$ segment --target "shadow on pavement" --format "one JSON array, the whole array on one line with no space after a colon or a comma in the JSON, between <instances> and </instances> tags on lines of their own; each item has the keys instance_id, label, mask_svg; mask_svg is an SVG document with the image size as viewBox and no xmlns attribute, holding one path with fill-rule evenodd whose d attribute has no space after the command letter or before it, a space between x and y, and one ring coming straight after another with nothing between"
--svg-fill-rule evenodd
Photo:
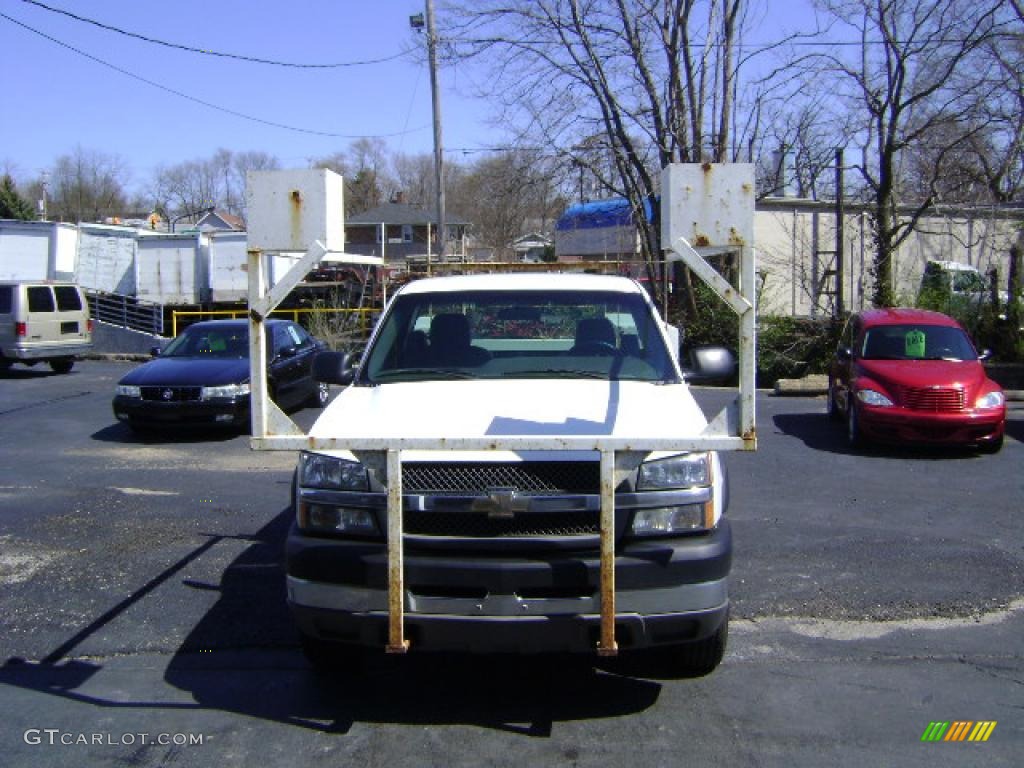
<instances>
[{"instance_id":1,"label":"shadow on pavement","mask_svg":"<svg viewBox=\"0 0 1024 768\"><path fill-rule=\"evenodd\" d=\"M136 432L122 422L115 422L91 434L91 439L102 442L112 442L128 444L134 443L147 445L160 444L185 444L201 442L222 442L245 436L241 430L228 428L176 427L165 429L154 429Z\"/></svg>"},{"instance_id":2,"label":"shadow on pavement","mask_svg":"<svg viewBox=\"0 0 1024 768\"><path fill-rule=\"evenodd\" d=\"M371 652L358 668L329 675L313 670L299 653L297 636L285 600L283 550L292 511L285 509L252 537L209 536L201 545L35 663L11 658L0 669L0 682L103 708L217 710L325 732L345 734L358 722L418 724L470 724L529 736L546 737L556 722L614 717L644 711L658 700L662 684L596 668L594 658L557 656L481 656L430 654L395 657ZM76 646L161 585L171 581L190 563L225 538L242 538L250 544L224 571L219 584L181 580L186 589L219 592L220 597L194 627L171 658L163 674L166 683L190 694L193 702L167 703L165 691L154 690L147 700L111 700L83 694L76 690L104 670L101 662L73 658Z\"/></svg>"},{"instance_id":3,"label":"shadow on pavement","mask_svg":"<svg viewBox=\"0 0 1024 768\"><path fill-rule=\"evenodd\" d=\"M831 420L826 413L796 413L776 414L773 418L774 425L783 433L802 440L809 448L820 451L850 455L873 456L882 458L895 457L903 459L932 461L969 458L982 456L979 452L968 447L948 446L926 446L871 444L858 448L851 448L847 441L845 424ZM1010 434L1010 422L1007 421L1007 434Z\"/></svg>"}]
</instances>

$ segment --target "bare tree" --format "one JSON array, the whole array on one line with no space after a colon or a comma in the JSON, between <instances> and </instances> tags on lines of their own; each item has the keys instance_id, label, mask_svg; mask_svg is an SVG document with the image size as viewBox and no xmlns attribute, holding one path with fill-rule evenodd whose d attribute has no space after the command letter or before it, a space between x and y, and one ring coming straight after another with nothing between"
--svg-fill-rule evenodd
<instances>
[{"instance_id":1,"label":"bare tree","mask_svg":"<svg viewBox=\"0 0 1024 768\"><path fill-rule=\"evenodd\" d=\"M154 176L151 193L156 203L156 208L172 219L180 216L194 220L204 210L214 208L244 218L245 214L245 178L248 170L274 170L280 168L280 162L276 157L260 151L235 152L221 147L209 158L187 161L170 166L159 166Z\"/></svg>"},{"instance_id":2,"label":"bare tree","mask_svg":"<svg viewBox=\"0 0 1024 768\"><path fill-rule=\"evenodd\" d=\"M734 46L746 0L483 0L475 3L449 3L442 37L457 58L481 58L490 63L489 95L499 94L503 123L514 128L521 144L545 148L561 160L564 174L587 173L603 190L628 198L640 230L642 251L649 265L661 252L659 221L647 221L644 212L656 195L660 168L672 162L734 160L733 118L739 75Z\"/></svg>"},{"instance_id":3,"label":"bare tree","mask_svg":"<svg viewBox=\"0 0 1024 768\"><path fill-rule=\"evenodd\" d=\"M511 257L511 242L524 233L531 223L549 221L553 218L555 206L564 207L564 199L557 195L556 184L547 162L537 153L519 150L489 155L478 160L449 182L452 208L472 222L477 239L494 247L503 259Z\"/></svg>"},{"instance_id":4,"label":"bare tree","mask_svg":"<svg viewBox=\"0 0 1024 768\"><path fill-rule=\"evenodd\" d=\"M49 213L51 217L70 222L100 222L107 218L124 212L125 200L124 188L128 178L127 166L123 159L115 155L84 149L79 145L71 153L58 157L52 173L49 186L50 192Z\"/></svg>"},{"instance_id":5,"label":"bare tree","mask_svg":"<svg viewBox=\"0 0 1024 768\"><path fill-rule=\"evenodd\" d=\"M946 158L960 152L978 131L970 119L970 110L957 74L964 74L972 56L993 37L999 0L817 0L818 7L857 36L861 44L847 58L834 51L822 54L838 95L845 103L864 159L857 167L873 206L875 246L873 303L877 306L893 305L892 258L899 245L910 235L919 219L932 207ZM908 200L901 186L901 165L907 158L909 149L928 145L935 150L935 162L930 164L916 199ZM899 204L911 203L910 214L900 217Z\"/></svg>"}]
</instances>

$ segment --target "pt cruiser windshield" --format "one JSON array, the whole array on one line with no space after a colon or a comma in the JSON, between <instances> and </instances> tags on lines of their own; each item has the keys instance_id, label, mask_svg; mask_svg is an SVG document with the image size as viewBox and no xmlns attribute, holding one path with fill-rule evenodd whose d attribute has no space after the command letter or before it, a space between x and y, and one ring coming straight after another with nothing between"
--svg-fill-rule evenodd
<instances>
[{"instance_id":1,"label":"pt cruiser windshield","mask_svg":"<svg viewBox=\"0 0 1024 768\"><path fill-rule=\"evenodd\" d=\"M509 291L473 291L454 294L411 294L397 297L370 349L359 384L377 384L420 380L520 378L588 378L666 382L679 380L652 308L641 295L611 292Z\"/></svg>"}]
</instances>

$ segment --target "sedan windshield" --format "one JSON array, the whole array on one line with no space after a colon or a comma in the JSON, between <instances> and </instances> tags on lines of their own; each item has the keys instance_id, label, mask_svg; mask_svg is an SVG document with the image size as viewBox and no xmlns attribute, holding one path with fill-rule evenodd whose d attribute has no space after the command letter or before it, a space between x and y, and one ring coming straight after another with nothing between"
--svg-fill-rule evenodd
<instances>
[{"instance_id":1,"label":"sedan windshield","mask_svg":"<svg viewBox=\"0 0 1024 768\"><path fill-rule=\"evenodd\" d=\"M212 328L208 326L195 325L187 329L170 343L161 353L160 357L248 358L248 333L245 325Z\"/></svg>"},{"instance_id":2,"label":"sedan windshield","mask_svg":"<svg viewBox=\"0 0 1024 768\"><path fill-rule=\"evenodd\" d=\"M453 294L408 294L397 297L382 325L363 367L361 383L376 384L401 381L466 379L593 378L608 380L673 381L678 378L655 316L649 304L638 293L553 291L482 291Z\"/></svg>"},{"instance_id":3,"label":"sedan windshield","mask_svg":"<svg viewBox=\"0 0 1024 768\"><path fill-rule=\"evenodd\" d=\"M945 360L954 361L977 360L977 354L967 335L959 328L946 326L919 324L902 324L872 327L865 333L860 355L862 359L889 360Z\"/></svg>"}]
</instances>

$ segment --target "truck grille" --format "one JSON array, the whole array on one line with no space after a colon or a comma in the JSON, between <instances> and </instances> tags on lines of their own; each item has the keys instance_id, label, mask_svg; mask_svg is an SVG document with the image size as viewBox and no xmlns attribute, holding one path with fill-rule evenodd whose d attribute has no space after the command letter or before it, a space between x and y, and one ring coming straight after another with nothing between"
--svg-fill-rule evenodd
<instances>
[{"instance_id":1,"label":"truck grille","mask_svg":"<svg viewBox=\"0 0 1024 768\"><path fill-rule=\"evenodd\" d=\"M600 533L598 512L529 513L516 515L512 518L493 519L481 513L458 513L414 512L406 511L403 515L403 525L406 534L425 536L467 538L542 537L573 536L596 536Z\"/></svg>"},{"instance_id":2,"label":"truck grille","mask_svg":"<svg viewBox=\"0 0 1024 768\"><path fill-rule=\"evenodd\" d=\"M404 463L402 475L403 491L407 493L438 495L482 495L493 489L511 489L523 494L538 495L599 494L600 482L599 463L593 461L565 462L547 462L475 463L470 462L456 463Z\"/></svg>"},{"instance_id":3,"label":"truck grille","mask_svg":"<svg viewBox=\"0 0 1024 768\"><path fill-rule=\"evenodd\" d=\"M916 388L906 387L903 391L903 400L906 407L911 410L935 412L958 412L964 410L966 397L963 388Z\"/></svg>"},{"instance_id":4,"label":"truck grille","mask_svg":"<svg viewBox=\"0 0 1024 768\"><path fill-rule=\"evenodd\" d=\"M141 396L143 400L151 401L170 402L182 402L199 401L201 387L144 386L139 389L141 389Z\"/></svg>"}]
</instances>

